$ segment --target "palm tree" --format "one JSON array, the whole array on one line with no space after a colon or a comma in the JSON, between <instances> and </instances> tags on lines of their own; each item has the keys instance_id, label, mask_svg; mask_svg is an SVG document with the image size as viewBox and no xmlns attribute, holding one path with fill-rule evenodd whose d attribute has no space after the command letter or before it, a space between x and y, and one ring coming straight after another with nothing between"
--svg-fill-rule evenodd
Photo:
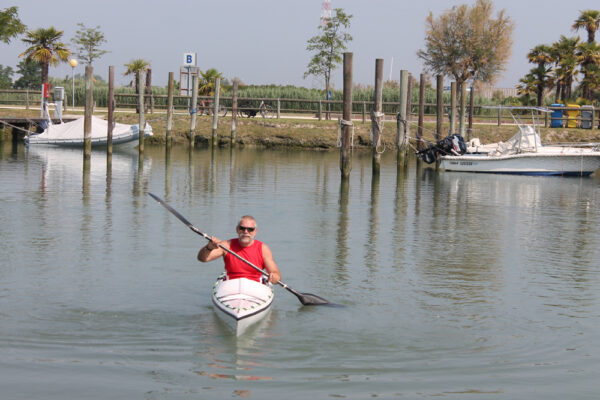
<instances>
[{"instance_id":1,"label":"palm tree","mask_svg":"<svg viewBox=\"0 0 600 400\"><path fill-rule=\"evenodd\" d=\"M588 35L587 44L591 46L595 41L595 33L600 27L600 11L588 9L581 11L580 16L575 21L572 27L574 30L585 29ZM584 57L581 62L581 68L584 75L582 85L583 97L587 99L591 100L593 90L591 89L590 85L594 80L592 74L595 69L591 57ZM588 52L585 49L581 52Z\"/></svg>"},{"instance_id":2,"label":"palm tree","mask_svg":"<svg viewBox=\"0 0 600 400\"><path fill-rule=\"evenodd\" d=\"M579 64L584 75L581 85L582 93L582 97L589 100L592 100L593 94L593 90L597 87L598 75L598 65L600 62L600 46L594 42L586 42L579 45L576 53Z\"/></svg>"},{"instance_id":3,"label":"palm tree","mask_svg":"<svg viewBox=\"0 0 600 400\"><path fill-rule=\"evenodd\" d=\"M215 90L215 83L217 78L223 79L223 75L214 68L210 68L204 72L199 71L200 77L198 93L201 96L214 96Z\"/></svg>"},{"instance_id":4,"label":"palm tree","mask_svg":"<svg viewBox=\"0 0 600 400\"><path fill-rule=\"evenodd\" d=\"M555 64L554 74L554 78L556 86L555 102L560 98L562 101L571 98L572 85L578 64L576 53L580 38L576 36L569 38L561 34L559 41L554 43L551 48L551 52L552 58Z\"/></svg>"},{"instance_id":5,"label":"palm tree","mask_svg":"<svg viewBox=\"0 0 600 400\"><path fill-rule=\"evenodd\" d=\"M550 47L542 44L534 47L527 55L529 62L537 64L537 67L531 70L531 73L535 76L537 88L536 90L537 94L537 105L542 107L544 92L545 88L551 86L552 77L548 73L552 70L548 66L553 60Z\"/></svg>"},{"instance_id":6,"label":"palm tree","mask_svg":"<svg viewBox=\"0 0 600 400\"><path fill-rule=\"evenodd\" d=\"M134 75L135 79L135 93L139 95L139 79L140 73L145 72L150 68L150 62L143 59L136 59L128 63L123 65L127 68L123 76Z\"/></svg>"},{"instance_id":7,"label":"palm tree","mask_svg":"<svg viewBox=\"0 0 600 400\"><path fill-rule=\"evenodd\" d=\"M41 28L34 30L27 30L26 37L21 40L30 46L18 57L26 56L27 59L40 63L41 67L41 71L42 83L48 83L49 66L58 64L60 62L66 62L71 53L60 40L64 32L57 30L53 27L47 29Z\"/></svg>"},{"instance_id":8,"label":"palm tree","mask_svg":"<svg viewBox=\"0 0 600 400\"><path fill-rule=\"evenodd\" d=\"M134 75L135 85L135 93L138 94L140 93L140 89L139 84L140 74L147 71L150 66L150 62L143 59L136 59L128 63L123 65L127 68L123 76ZM139 112L139 105L136 104L136 112L140 113Z\"/></svg>"},{"instance_id":9,"label":"palm tree","mask_svg":"<svg viewBox=\"0 0 600 400\"><path fill-rule=\"evenodd\" d=\"M537 83L536 79L532 73L527 73L524 78L519 79L519 85L517 85L517 93L521 97L520 102L525 106L529 106L531 102L530 97L537 93Z\"/></svg>"},{"instance_id":10,"label":"palm tree","mask_svg":"<svg viewBox=\"0 0 600 400\"><path fill-rule=\"evenodd\" d=\"M600 11L588 9L589 10L583 10L572 26L572 29L576 31L580 29L586 29L588 36L587 42L591 43L595 41L595 32L599 29L600 25Z\"/></svg>"}]
</instances>

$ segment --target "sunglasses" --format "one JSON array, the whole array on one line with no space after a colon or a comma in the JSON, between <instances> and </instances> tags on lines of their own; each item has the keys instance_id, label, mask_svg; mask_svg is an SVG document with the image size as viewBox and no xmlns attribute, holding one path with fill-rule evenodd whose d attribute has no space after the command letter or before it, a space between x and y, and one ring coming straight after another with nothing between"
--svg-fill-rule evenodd
<instances>
[{"instance_id":1,"label":"sunglasses","mask_svg":"<svg viewBox=\"0 0 600 400\"><path fill-rule=\"evenodd\" d=\"M241 231L254 232L256 228L254 227L247 227L239 225L238 224L238 229Z\"/></svg>"}]
</instances>

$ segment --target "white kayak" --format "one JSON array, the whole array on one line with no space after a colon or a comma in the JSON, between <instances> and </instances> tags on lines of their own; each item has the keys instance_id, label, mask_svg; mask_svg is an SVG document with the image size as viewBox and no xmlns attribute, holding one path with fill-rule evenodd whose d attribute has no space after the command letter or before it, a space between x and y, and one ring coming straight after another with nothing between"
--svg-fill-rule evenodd
<instances>
[{"instance_id":1,"label":"white kayak","mask_svg":"<svg viewBox=\"0 0 600 400\"><path fill-rule=\"evenodd\" d=\"M212 299L218 313L228 325L232 327L237 336L241 335L252 325L264 318L270 310L274 297L273 286L269 283L266 284L245 278L233 279L226 279L226 274L222 274L214 284L213 289Z\"/></svg>"}]
</instances>

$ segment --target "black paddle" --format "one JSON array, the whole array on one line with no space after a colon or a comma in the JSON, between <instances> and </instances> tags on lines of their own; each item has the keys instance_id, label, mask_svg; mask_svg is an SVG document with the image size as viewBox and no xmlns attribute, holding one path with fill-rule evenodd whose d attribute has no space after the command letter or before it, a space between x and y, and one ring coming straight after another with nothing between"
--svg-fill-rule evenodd
<instances>
[{"instance_id":1,"label":"black paddle","mask_svg":"<svg viewBox=\"0 0 600 400\"><path fill-rule=\"evenodd\" d=\"M332 305L325 299L316 295L308 293L300 293L280 281L276 282L288 291L296 296L303 305ZM152 193L148 192L150 196L174 215L194 232L202 236L206 239L210 241L211 237L201 231L193 225L184 217L182 215L161 199ZM224 246L220 244L219 247L244 262L264 275L268 277L268 273Z\"/></svg>"}]
</instances>

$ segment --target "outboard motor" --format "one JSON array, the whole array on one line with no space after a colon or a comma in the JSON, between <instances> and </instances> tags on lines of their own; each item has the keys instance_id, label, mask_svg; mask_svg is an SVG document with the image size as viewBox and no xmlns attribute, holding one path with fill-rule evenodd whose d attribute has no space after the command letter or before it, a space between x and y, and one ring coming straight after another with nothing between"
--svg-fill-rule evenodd
<instances>
[{"instance_id":1,"label":"outboard motor","mask_svg":"<svg viewBox=\"0 0 600 400\"><path fill-rule=\"evenodd\" d=\"M423 161L429 164L433 163L437 160L438 154L447 155L461 155L466 153L466 144L464 138L460 135L454 134L443 139L434 144L430 144L426 149L418 151L417 154Z\"/></svg>"},{"instance_id":2,"label":"outboard motor","mask_svg":"<svg viewBox=\"0 0 600 400\"><path fill-rule=\"evenodd\" d=\"M418 151L417 153L418 157L422 159L425 163L430 164L434 163L437 159L437 154L438 150L435 144L430 144L426 149Z\"/></svg>"},{"instance_id":3,"label":"outboard motor","mask_svg":"<svg viewBox=\"0 0 600 400\"><path fill-rule=\"evenodd\" d=\"M463 137L460 135L455 134L447 137L438 142L437 145L441 153L445 155L461 155L466 153L466 144Z\"/></svg>"}]
</instances>

